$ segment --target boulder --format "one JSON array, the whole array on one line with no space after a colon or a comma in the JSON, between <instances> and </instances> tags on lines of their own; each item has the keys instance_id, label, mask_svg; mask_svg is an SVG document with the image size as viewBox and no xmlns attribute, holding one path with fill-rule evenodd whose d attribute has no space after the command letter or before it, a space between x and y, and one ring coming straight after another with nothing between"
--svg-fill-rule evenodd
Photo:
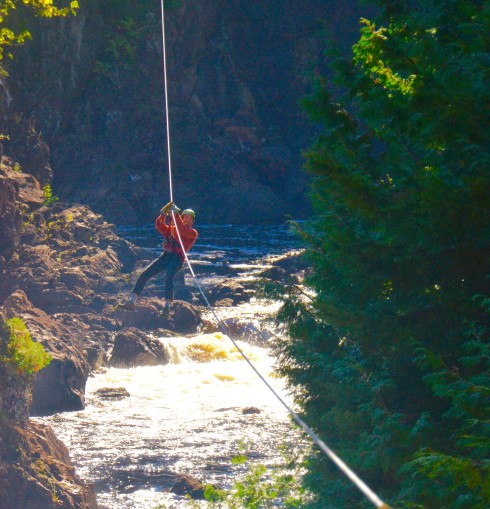
<instances>
[{"instance_id":1,"label":"boulder","mask_svg":"<svg viewBox=\"0 0 490 509\"><path fill-rule=\"evenodd\" d=\"M307 263L304 257L304 250L296 250L279 257L274 260L272 266L262 272L261 276L277 283L286 284L298 284L304 279L305 273L308 267Z\"/></svg>"},{"instance_id":2,"label":"boulder","mask_svg":"<svg viewBox=\"0 0 490 509\"><path fill-rule=\"evenodd\" d=\"M115 335L114 342L114 346L109 363L111 366L118 367L151 366L168 363L168 357L162 343L155 339L150 338L146 334L135 328L125 328Z\"/></svg>"},{"instance_id":3,"label":"boulder","mask_svg":"<svg viewBox=\"0 0 490 509\"><path fill-rule=\"evenodd\" d=\"M131 396L125 388L121 387L112 387L110 388L102 388L95 391L95 395L101 399L116 400L123 399Z\"/></svg>"},{"instance_id":4,"label":"boulder","mask_svg":"<svg viewBox=\"0 0 490 509\"><path fill-rule=\"evenodd\" d=\"M164 329L183 334L191 334L197 332L199 326L201 322L201 317L198 308L184 301L177 300L173 302L170 312L166 314L161 300L153 297L139 300L134 311L118 311L117 314L118 319L123 327L134 327L138 329L147 331L152 330Z\"/></svg>"},{"instance_id":5,"label":"boulder","mask_svg":"<svg viewBox=\"0 0 490 509\"><path fill-rule=\"evenodd\" d=\"M83 409L85 386L89 371L86 355L79 343L78 338L74 331L65 327L43 311L33 306L23 291L17 290L2 304L6 318L18 317L22 318L31 334L33 340L42 344L52 357L51 363L37 374L33 387L33 396L31 410L31 415L45 415L57 412Z\"/></svg>"},{"instance_id":6,"label":"boulder","mask_svg":"<svg viewBox=\"0 0 490 509\"><path fill-rule=\"evenodd\" d=\"M262 276L273 281L279 282L280 281L284 281L288 278L288 274L289 274L286 270L281 267L275 266L272 267L262 272Z\"/></svg>"},{"instance_id":7,"label":"boulder","mask_svg":"<svg viewBox=\"0 0 490 509\"><path fill-rule=\"evenodd\" d=\"M255 407L247 407L242 409L242 414L244 415L259 414L263 411Z\"/></svg>"},{"instance_id":8,"label":"boulder","mask_svg":"<svg viewBox=\"0 0 490 509\"><path fill-rule=\"evenodd\" d=\"M205 500L204 494L207 484L205 484L196 478L192 476L185 474L181 474L170 490L170 492L180 496L187 496L193 499L198 500ZM210 485L215 489L220 489L218 485Z\"/></svg>"}]
</instances>

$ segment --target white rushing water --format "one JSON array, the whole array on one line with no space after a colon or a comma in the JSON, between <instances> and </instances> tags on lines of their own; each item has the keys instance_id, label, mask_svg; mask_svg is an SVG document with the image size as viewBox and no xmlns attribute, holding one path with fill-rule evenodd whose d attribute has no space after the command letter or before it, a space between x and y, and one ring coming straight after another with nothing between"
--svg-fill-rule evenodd
<instances>
[{"instance_id":1,"label":"white rushing water","mask_svg":"<svg viewBox=\"0 0 490 509\"><path fill-rule=\"evenodd\" d=\"M58 414L41 419L53 427L57 435L67 446L78 474L87 481L95 483L99 507L106 509L130 509L187 508L186 500L168 492L179 474L190 474L207 483L214 483L226 488L230 487L235 477L244 467L232 466L232 458L240 453L239 444L244 441L252 444L249 452L252 458L268 465L279 457L278 446L288 442L294 448L300 434L291 425L286 410L242 358L228 338L219 333L187 337L159 338L165 345L171 361L166 365L128 369L106 368L88 378L86 390L86 407L83 411ZM282 381L273 375L273 360L265 347L252 343L270 335L271 324L263 322L278 306L274 303L254 299L237 307L217 310L220 318L240 322L243 341L238 341L240 348L284 399L288 400ZM240 277L249 278L266 259L266 245L247 248L247 241L242 239L243 244L236 250L233 261L241 270ZM197 248L199 261L205 266L213 264L213 251L219 259L224 247L213 244ZM120 399L103 399L96 392L105 388L124 388L130 396ZM283 253L289 246L286 239L278 246L282 234L271 235L274 247L268 254ZM243 324L253 332L253 341L247 341L247 334L243 335ZM258 409L261 413L243 413L249 406ZM206 277L213 277L212 271L207 270ZM222 238L218 231L216 239Z\"/></svg>"},{"instance_id":2,"label":"white rushing water","mask_svg":"<svg viewBox=\"0 0 490 509\"><path fill-rule=\"evenodd\" d=\"M251 453L267 465L278 456L275 447L297 435L291 428L286 411L245 362L226 336L216 333L191 337L161 338L171 354L172 362L162 366L127 369L110 368L92 376L87 383L87 405L85 411L59 414L45 419L68 447L78 473L85 479L96 484L100 505L109 508L152 508L161 502L172 503L172 507L185 507L185 502L165 492L175 481L175 474L189 473L207 482L229 487L233 475L232 458L239 453L239 442L252 442ZM240 342L239 346L266 377L271 377L272 360L264 348ZM95 394L99 388L125 388L131 396L118 400L101 399ZM260 414L244 414L243 410L250 407L259 408ZM281 381L274 377L270 382L281 391Z\"/></svg>"}]
</instances>

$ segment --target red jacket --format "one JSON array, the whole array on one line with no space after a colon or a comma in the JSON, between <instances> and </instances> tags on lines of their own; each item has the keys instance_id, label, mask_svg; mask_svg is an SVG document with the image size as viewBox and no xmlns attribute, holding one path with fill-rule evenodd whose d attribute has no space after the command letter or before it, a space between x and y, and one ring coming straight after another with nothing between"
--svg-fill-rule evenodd
<instances>
[{"instance_id":1,"label":"red jacket","mask_svg":"<svg viewBox=\"0 0 490 509\"><path fill-rule=\"evenodd\" d=\"M184 226L180 217L178 214L174 214L175 216L176 225L174 225L171 218L169 224L166 224L166 215L159 215L156 221L156 229L162 234L166 240L164 247L164 251L177 253L185 261L185 257L179 242L179 238L176 230L177 228L180 235L185 252L188 252L194 244L198 236L198 232L190 226Z\"/></svg>"}]
</instances>

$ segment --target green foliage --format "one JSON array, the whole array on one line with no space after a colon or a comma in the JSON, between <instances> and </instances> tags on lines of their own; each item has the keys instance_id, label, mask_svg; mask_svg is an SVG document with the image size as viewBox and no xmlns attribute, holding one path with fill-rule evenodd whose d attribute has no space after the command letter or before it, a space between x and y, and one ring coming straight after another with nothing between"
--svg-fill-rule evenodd
<instances>
[{"instance_id":1,"label":"green foliage","mask_svg":"<svg viewBox=\"0 0 490 509\"><path fill-rule=\"evenodd\" d=\"M146 25L141 26L134 17L126 16L112 22L109 31L106 35L107 41L106 51L103 59L96 62L94 71L96 76L99 81L106 82L111 86L120 87L121 83L122 73L129 75L136 63L138 46L144 42L144 36L150 25Z\"/></svg>"},{"instance_id":2,"label":"green foliage","mask_svg":"<svg viewBox=\"0 0 490 509\"><path fill-rule=\"evenodd\" d=\"M4 54L4 48L24 43L27 39L31 39L31 35L29 31L25 29L17 33L11 28L6 25L11 11L24 6L28 7L33 10L36 16L48 18L61 16L65 16L69 14L75 14L79 6L78 1L74 0L69 2L69 6L65 7L58 7L54 4L54 0L3 0L0 6L0 62L3 58ZM12 54L9 52L7 57L12 58Z\"/></svg>"},{"instance_id":3,"label":"green foliage","mask_svg":"<svg viewBox=\"0 0 490 509\"><path fill-rule=\"evenodd\" d=\"M43 194L44 198L43 205L48 206L52 205L54 202L58 201L58 197L54 196L52 192L52 190L50 184L46 184L43 188Z\"/></svg>"},{"instance_id":4,"label":"green foliage","mask_svg":"<svg viewBox=\"0 0 490 509\"><path fill-rule=\"evenodd\" d=\"M302 101L312 120L318 123L321 133L306 155L306 168L314 177L310 193L315 215L298 231L305 243L311 272L306 281L308 298L291 287L278 320L288 324L290 339L276 343L281 373L287 376L306 421L376 490L396 507L427 508L477 508L490 506L488 448L490 374L487 348L489 329L488 301L475 295L489 295L488 263L490 259L490 133L486 127L490 113L490 2L461 0L404 2L383 0L378 22L362 21L361 35L350 61L333 54L334 84L319 78L314 93ZM311 507L336 509L371 506L319 452L309 457L306 483L317 496Z\"/></svg>"},{"instance_id":5,"label":"green foliage","mask_svg":"<svg viewBox=\"0 0 490 509\"><path fill-rule=\"evenodd\" d=\"M234 484L230 490L215 489L209 485L205 491L205 498L211 508L220 509L271 509L278 506L288 508L302 507L307 496L301 485L301 478L303 470L302 460L297 453L290 452L287 446L280 446L281 460L269 467L257 462L250 461L249 456L253 444L241 444L242 452L232 460L232 464L245 466L246 470ZM189 502L188 507L195 507L195 503Z\"/></svg>"},{"instance_id":6,"label":"green foliage","mask_svg":"<svg viewBox=\"0 0 490 509\"><path fill-rule=\"evenodd\" d=\"M5 354L2 358L2 361L14 366L17 371L22 374L33 374L50 364L51 357L40 343L34 342L25 324L21 318L15 317L5 321L6 326L8 330L10 338L6 346Z\"/></svg>"}]
</instances>

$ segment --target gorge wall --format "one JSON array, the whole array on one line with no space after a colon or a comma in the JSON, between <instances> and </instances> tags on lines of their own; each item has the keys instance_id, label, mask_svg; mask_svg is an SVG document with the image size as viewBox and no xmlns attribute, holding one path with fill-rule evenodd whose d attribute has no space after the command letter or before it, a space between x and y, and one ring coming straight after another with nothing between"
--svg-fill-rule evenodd
<instances>
[{"instance_id":1,"label":"gorge wall","mask_svg":"<svg viewBox=\"0 0 490 509\"><path fill-rule=\"evenodd\" d=\"M331 32L340 46L347 50L357 37L360 17L368 13L354 1L285 0L270 2L255 0L217 0L213 2L178 0L166 2L166 26L174 199L180 206L195 208L200 223L225 222L282 222L288 213L298 218L307 213L307 178L303 172L301 151L310 144L314 131L297 102L308 91L325 47L325 31ZM50 150L50 165L40 161L40 182L49 180L51 167L54 174L53 191L64 200L85 203L115 223L149 223L168 197L167 158L159 1L109 1L81 0L78 15L60 19L30 19L28 23L34 39L15 51L15 58L8 66L11 116L0 127L11 136L4 149L24 167L33 168L32 159L39 156L40 131Z\"/></svg>"}]
</instances>

